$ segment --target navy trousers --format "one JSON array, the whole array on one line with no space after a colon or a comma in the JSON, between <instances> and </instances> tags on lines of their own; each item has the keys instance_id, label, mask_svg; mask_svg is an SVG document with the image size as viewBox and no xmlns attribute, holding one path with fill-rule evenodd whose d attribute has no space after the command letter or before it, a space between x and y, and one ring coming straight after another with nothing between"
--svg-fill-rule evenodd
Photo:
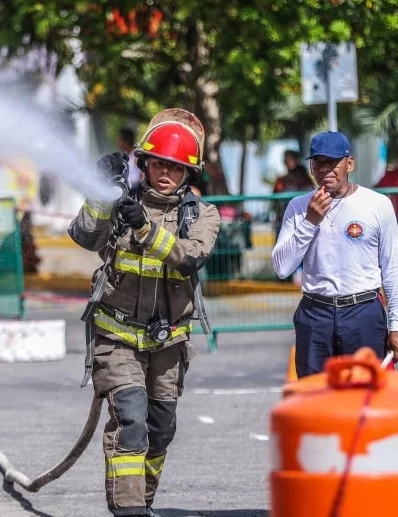
<instances>
[{"instance_id":1,"label":"navy trousers","mask_svg":"<svg viewBox=\"0 0 398 517\"><path fill-rule=\"evenodd\" d=\"M346 307L337 308L332 305L327 305L303 296L294 315L294 321L296 336L296 371L299 378L323 371L325 361L330 357L348 354L352 354L361 347L367 346L373 349L380 359L385 357L388 332L386 311L382 300L380 296L373 300Z\"/></svg>"}]
</instances>

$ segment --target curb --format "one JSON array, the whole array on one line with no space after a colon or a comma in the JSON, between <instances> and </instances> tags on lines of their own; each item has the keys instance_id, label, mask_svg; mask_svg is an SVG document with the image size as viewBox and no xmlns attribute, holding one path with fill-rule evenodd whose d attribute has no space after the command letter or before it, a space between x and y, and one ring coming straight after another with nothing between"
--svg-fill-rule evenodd
<instances>
[{"instance_id":1,"label":"curb","mask_svg":"<svg viewBox=\"0 0 398 517\"><path fill-rule=\"evenodd\" d=\"M91 277L87 277L79 275L61 275L49 273L33 273L29 274L25 274L24 277L25 289L29 291L43 291L68 292L90 294L91 286Z\"/></svg>"},{"instance_id":2,"label":"curb","mask_svg":"<svg viewBox=\"0 0 398 517\"><path fill-rule=\"evenodd\" d=\"M300 294L302 289L291 283L271 281L239 280L230 280L228 281L209 281L203 285L203 292L205 296L212 297L234 295L232 296L241 295L270 293L289 294L287 293Z\"/></svg>"},{"instance_id":3,"label":"curb","mask_svg":"<svg viewBox=\"0 0 398 517\"><path fill-rule=\"evenodd\" d=\"M282 282L250 281L229 280L231 281L210 281L203 285L203 291L205 296L213 297L220 296L270 293L291 294L300 294L300 288L293 284ZM44 272L35 274L25 274L24 278L25 282L25 289L29 291L52 291L82 293L89 295L91 290L91 277L87 277L82 275L62 275Z\"/></svg>"},{"instance_id":4,"label":"curb","mask_svg":"<svg viewBox=\"0 0 398 517\"><path fill-rule=\"evenodd\" d=\"M54 361L60 360L64 358L66 353L65 336L65 320L52 320L12 321L4 320L0 322L0 362L10 363L15 362Z\"/></svg>"}]
</instances>

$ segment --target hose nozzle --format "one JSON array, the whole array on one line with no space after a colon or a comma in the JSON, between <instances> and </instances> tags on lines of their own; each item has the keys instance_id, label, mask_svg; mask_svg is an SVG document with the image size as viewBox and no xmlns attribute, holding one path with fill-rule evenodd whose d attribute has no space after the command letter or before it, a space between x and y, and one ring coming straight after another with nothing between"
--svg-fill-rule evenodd
<instances>
[{"instance_id":1,"label":"hose nozzle","mask_svg":"<svg viewBox=\"0 0 398 517\"><path fill-rule=\"evenodd\" d=\"M124 167L123 172L119 180L113 182L110 191L112 198L116 200L119 205L123 204L129 194L131 187L129 180L129 169L127 160L123 160Z\"/></svg>"}]
</instances>

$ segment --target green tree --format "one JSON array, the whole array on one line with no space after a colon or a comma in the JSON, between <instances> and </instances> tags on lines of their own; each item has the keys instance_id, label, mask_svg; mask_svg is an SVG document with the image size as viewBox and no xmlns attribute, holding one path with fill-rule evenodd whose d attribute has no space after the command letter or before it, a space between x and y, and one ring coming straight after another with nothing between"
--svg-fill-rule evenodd
<instances>
[{"instance_id":1,"label":"green tree","mask_svg":"<svg viewBox=\"0 0 398 517\"><path fill-rule=\"evenodd\" d=\"M223 136L244 142L253 138L260 141L273 125L268 107L271 101L283 98L283 84L286 79L286 62L291 54L290 48L300 30L298 21L291 25L291 30L286 32L286 24L291 18L291 8L288 2L255 1L249 8L246 2L233 0L226 5L221 1L197 0L153 2L145 4L135 1L99 2L77 1L75 5L70 2L37 2L27 5L22 1L14 0L0 10L0 16L8 20L13 37L9 46L13 49L28 48L40 42L58 53L61 65L71 59L70 38L78 38L87 59L78 71L87 86L87 104L88 108L130 115L143 123L162 107L179 106L193 110L203 121L206 131L206 154L209 160L220 167L219 148Z\"/></svg>"},{"instance_id":2,"label":"green tree","mask_svg":"<svg viewBox=\"0 0 398 517\"><path fill-rule=\"evenodd\" d=\"M190 109L200 117L206 129L206 155L213 164L220 166L219 149L222 138L238 140L245 146L248 139L264 143L268 138L285 134L300 138L304 131L318 124L325 113L325 108L299 108L289 112L290 106L282 107L287 98L298 98L300 91L299 45L301 41L354 41L357 47L360 89L358 107L367 106L373 86L391 76L398 58L398 41L395 36L398 26L396 0L346 0L339 4L335 1L297 0L293 4L288 0L230 0L227 4L221 0L149 0L145 3L135 0L60 1L50 0L9 0L0 4L0 44L9 48L10 54L42 44L58 53L58 68L74 59L73 44L78 42L86 60L77 70L87 87L86 103L89 109L132 117L144 125L158 109L174 106ZM353 123L352 107L340 105L338 110L348 125ZM225 182L220 182L218 193L226 190Z\"/></svg>"}]
</instances>

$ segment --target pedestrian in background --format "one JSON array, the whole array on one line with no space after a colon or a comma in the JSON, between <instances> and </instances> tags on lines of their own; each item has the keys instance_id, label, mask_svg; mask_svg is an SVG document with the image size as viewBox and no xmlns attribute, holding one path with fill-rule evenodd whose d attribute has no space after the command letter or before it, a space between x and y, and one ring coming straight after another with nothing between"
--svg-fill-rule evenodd
<instances>
[{"instance_id":1,"label":"pedestrian in background","mask_svg":"<svg viewBox=\"0 0 398 517\"><path fill-rule=\"evenodd\" d=\"M134 149L136 142L136 136L134 131L129 128L122 128L119 132L117 143L117 147L122 153L125 152L129 158L128 162L129 170L129 180L131 185L135 185L144 179L144 175L137 165L136 161L136 157L134 155Z\"/></svg>"},{"instance_id":2,"label":"pedestrian in background","mask_svg":"<svg viewBox=\"0 0 398 517\"><path fill-rule=\"evenodd\" d=\"M284 154L284 163L287 170L286 174L277 178L274 185L273 193L294 192L312 190L314 185L306 168L300 163L300 156L298 152L293 150L286 150ZM276 239L277 241L282 224L284 213L289 202L289 200L275 200L273 206L275 213L275 231Z\"/></svg>"},{"instance_id":3,"label":"pedestrian in background","mask_svg":"<svg viewBox=\"0 0 398 517\"><path fill-rule=\"evenodd\" d=\"M386 173L381 179L375 186L375 188L381 188L398 187L398 152L388 165L386 169ZM396 216L398 219L398 194L391 194L389 196L393 204Z\"/></svg>"},{"instance_id":4,"label":"pedestrian in background","mask_svg":"<svg viewBox=\"0 0 398 517\"><path fill-rule=\"evenodd\" d=\"M307 170L302 164L300 160L300 156L298 152L293 150L286 150L284 154L284 161L287 171L285 175L278 177L275 183L273 193L278 193L304 191L312 190L314 185ZM275 235L275 242L277 241L282 225L283 217L286 209L289 203L289 199L278 199L273 201L273 208L275 215L274 227ZM295 272L282 281L293 282L299 286L301 285L302 273L302 265L300 264Z\"/></svg>"},{"instance_id":5,"label":"pedestrian in background","mask_svg":"<svg viewBox=\"0 0 398 517\"><path fill-rule=\"evenodd\" d=\"M398 360L398 228L392 203L387 197L349 181L348 175L353 171L355 163L347 137L340 132L323 132L312 138L309 158L312 174L319 188L314 191L291 200L286 210L278 240L272 254L272 262L275 270L282 279L289 276L303 260L302 297L294 316L296 339L296 367L298 378L322 371L326 359L333 356L353 353L362 346L371 346L380 359L385 356L387 344ZM382 287L388 300L389 334L385 309L381 292Z\"/></svg>"}]
</instances>

